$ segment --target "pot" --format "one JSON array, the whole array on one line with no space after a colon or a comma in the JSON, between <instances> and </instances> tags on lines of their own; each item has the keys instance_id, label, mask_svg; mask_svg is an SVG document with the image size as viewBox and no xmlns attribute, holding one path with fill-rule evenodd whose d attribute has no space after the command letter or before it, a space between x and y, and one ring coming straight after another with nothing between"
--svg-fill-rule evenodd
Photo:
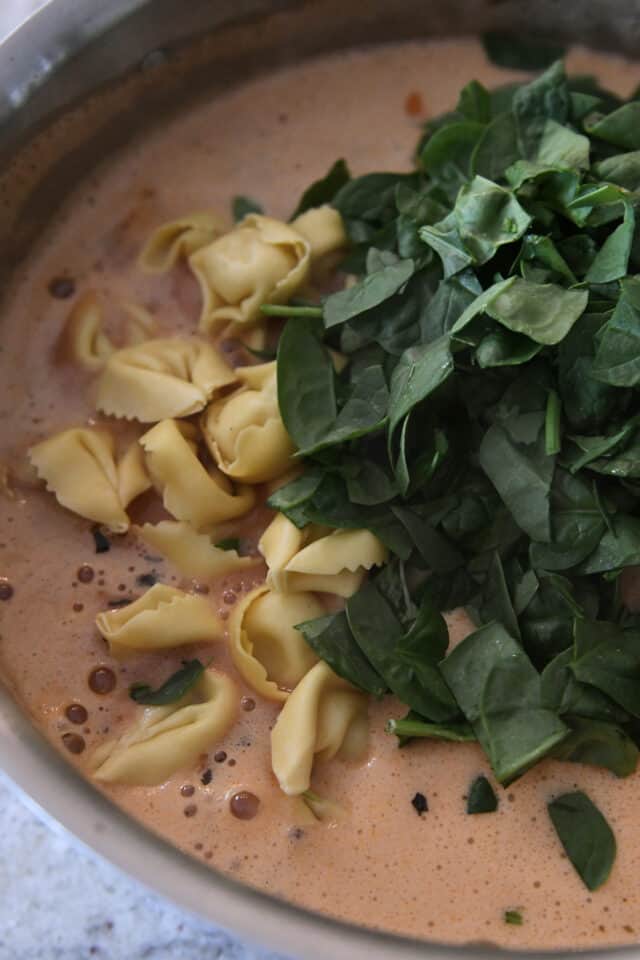
<instances>
[{"instance_id":1,"label":"pot","mask_svg":"<svg viewBox=\"0 0 640 960\"><path fill-rule=\"evenodd\" d=\"M640 39L640 2L636 0L573 0L572 4L543 0L527 5L518 0L369 0L363 6L330 0L190 0L189 4L170 0L52 0L0 45L0 242L0 275L15 266L73 184L100 158L189 97L192 89L214 91L249 75L329 49L423 36L526 28L530 34L633 53ZM480 945L451 949L374 932L328 919L245 887L189 858L123 814L74 771L41 736L6 688L0 685L0 767L41 817L70 831L80 842L184 908L266 946L310 960L370 960L496 956L496 949ZM640 947L606 952L621 958L640 958Z\"/></svg>"}]
</instances>

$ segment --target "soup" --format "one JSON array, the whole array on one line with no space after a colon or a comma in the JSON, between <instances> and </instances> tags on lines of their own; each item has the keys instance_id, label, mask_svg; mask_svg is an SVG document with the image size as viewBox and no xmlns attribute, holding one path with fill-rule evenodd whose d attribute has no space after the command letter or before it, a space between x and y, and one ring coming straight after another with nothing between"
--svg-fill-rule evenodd
<instances>
[{"instance_id":1,"label":"soup","mask_svg":"<svg viewBox=\"0 0 640 960\"><path fill-rule=\"evenodd\" d=\"M0 395L5 494L0 500L2 517L0 661L5 682L54 746L88 776L94 776L101 748L128 732L142 708L129 694L133 683L159 688L186 660L212 666L212 675L232 678L233 722L221 725L209 748L155 785L98 781L101 790L131 815L194 856L249 884L307 907L372 927L445 942L489 941L508 947L547 949L628 943L637 940L640 906L633 882L640 850L635 821L636 774L617 780L609 771L546 760L505 789L497 788L498 808L489 817L467 814L469 786L480 774L492 779L489 763L477 744L417 740L401 750L384 725L403 710L388 698L368 701L368 734L365 757L314 762L311 798L285 795L273 774L270 741L284 698L262 696L246 680L224 634L268 573L257 544L274 515L263 502L277 486L274 476L261 476L240 516L214 522L216 542L228 550L230 571L219 576L167 560L167 549L139 529L175 519L143 480L128 512L137 530L115 535L60 507L28 466L27 450L68 427L108 427L123 451L140 435L132 421L96 413L95 373L73 362L72 351L88 353L100 368L99 320L117 344L194 334L202 300L196 280L183 263L166 272L143 272L137 255L158 226L199 210L228 213L231 196L255 196L272 217L286 220L300 193L343 155L354 173L408 168L422 122L452 108L461 86L475 77L489 89L523 76L493 67L473 40L392 46L328 57L264 77L190 109L121 152L82 183L28 261L19 268L5 304ZM596 801L619 838L616 864L606 885L591 893L573 869L545 812L549 797L580 788ZM194 628L190 647L143 650L125 630L132 605L159 584L197 599L216 619L214 643L184 607L177 620ZM640 79L640 68L620 58L575 50L567 58L568 72L596 74L603 84L627 97ZM230 365L271 362L273 344L255 341L252 355L237 341L226 347ZM84 349L70 333L69 313L78 308L101 314ZM296 621L333 612L343 602L312 591L313 603ZM462 609L447 615L452 646L474 628ZM126 406L121 380L108 401ZM104 641L111 630L121 651L115 658ZM102 637L94 620L110 611ZM198 545L190 540L185 549L192 561ZM170 603L176 594L162 595L157 603Z\"/></svg>"}]
</instances>

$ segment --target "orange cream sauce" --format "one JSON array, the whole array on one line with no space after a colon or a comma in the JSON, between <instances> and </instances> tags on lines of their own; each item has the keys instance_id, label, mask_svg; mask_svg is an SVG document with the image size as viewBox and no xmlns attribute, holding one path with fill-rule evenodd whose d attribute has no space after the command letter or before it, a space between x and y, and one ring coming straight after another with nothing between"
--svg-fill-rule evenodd
<instances>
[{"instance_id":1,"label":"orange cream sauce","mask_svg":"<svg viewBox=\"0 0 640 960\"><path fill-rule=\"evenodd\" d=\"M0 667L4 679L52 743L89 774L92 750L127 727L137 709L127 695L131 681L159 682L176 668L184 651L113 662L93 625L95 615L115 599L137 596L146 588L136 578L151 572L172 585L194 587L130 536L113 538L110 552L95 554L90 524L62 510L34 481L24 462L27 446L66 426L101 421L92 409L90 379L63 361L58 339L73 299L54 299L48 289L52 277L72 276L77 295L92 289L102 297L111 330L118 334L122 301L143 304L153 312L161 332L193 330L199 311L198 291L186 269L154 279L137 272L134 259L151 229L163 221L198 209L228 211L230 196L243 192L259 198L268 212L286 219L304 188L343 155L354 172L408 168L421 121L454 105L461 86L474 77L491 86L517 77L487 64L478 45L470 41L394 46L318 60L258 80L190 110L137 141L86 178L18 275L3 310L0 362L0 461L11 468L14 498L0 497L0 575L10 581L14 595L0 602ZM278 708L263 701L238 681L238 721L195 769L184 769L159 788L105 787L118 805L187 851L235 877L306 906L371 926L448 942L491 941L510 947L581 947L634 941L640 937L640 831L637 825L639 776L620 781L604 771L546 761L500 795L497 814L469 817L465 812L465 796L474 777L490 771L477 746L421 742L401 750L383 730L386 718L403 712L391 699L371 704L369 758L360 765L317 764L312 789L336 802L342 811L325 823L312 822L299 804L280 794L270 768L269 736ZM599 892L588 893L564 856L546 813L546 801L556 793L580 787L602 808L618 836L618 857L609 882ZM596 73L605 84L627 95L640 80L640 65L576 50L567 60L570 71ZM238 596L264 577L263 565L240 577L208 586L210 601L225 617ZM244 788L259 797L257 816L240 821L230 813L229 796ZM93 693L88 684L90 670L102 665L114 671L116 686L110 694ZM208 648L188 650L233 673L223 641ZM269 518L263 509L243 522L242 531L252 543ZM162 515L148 495L133 508L136 520ZM87 710L86 722L71 723L65 711L74 702ZM420 817L410 802L417 791L426 795L430 809ZM469 627L460 612L450 618L453 640ZM505 925L504 910L521 910L523 926ZM82 738L84 750L71 754L69 734ZM243 710L242 696L256 701L254 710Z\"/></svg>"}]
</instances>

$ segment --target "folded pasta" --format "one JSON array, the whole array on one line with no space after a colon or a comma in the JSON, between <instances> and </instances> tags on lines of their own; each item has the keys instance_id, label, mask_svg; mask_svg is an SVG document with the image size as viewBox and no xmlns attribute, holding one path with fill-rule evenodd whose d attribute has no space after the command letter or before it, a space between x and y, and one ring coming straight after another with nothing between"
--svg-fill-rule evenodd
<instances>
[{"instance_id":1,"label":"folded pasta","mask_svg":"<svg viewBox=\"0 0 640 960\"><path fill-rule=\"evenodd\" d=\"M109 415L146 422L155 422L172 417L187 417L203 409L215 391L236 381L236 376L212 345L194 338L160 338L146 341L114 352L109 356L97 382L96 407Z\"/></svg>"},{"instance_id":2,"label":"folded pasta","mask_svg":"<svg viewBox=\"0 0 640 960\"><path fill-rule=\"evenodd\" d=\"M173 268L180 259L187 258L198 249L211 243L224 232L224 225L220 218L206 212L197 212L190 215L163 224L154 231L141 251L138 262L144 272L157 274L166 272Z\"/></svg>"},{"instance_id":3,"label":"folded pasta","mask_svg":"<svg viewBox=\"0 0 640 960\"><path fill-rule=\"evenodd\" d=\"M103 316L101 306L95 294L91 292L83 295L72 307L62 334L62 338L71 360L88 370L93 372L101 369L115 348L103 328Z\"/></svg>"},{"instance_id":4,"label":"folded pasta","mask_svg":"<svg viewBox=\"0 0 640 960\"><path fill-rule=\"evenodd\" d=\"M319 661L305 676L290 695L278 717L271 734L272 768L282 790L289 795L300 795L309 789L314 759L328 760L338 755L345 759L358 760L366 753L368 733L367 697L335 674L325 662Z\"/></svg>"},{"instance_id":5,"label":"folded pasta","mask_svg":"<svg viewBox=\"0 0 640 960\"><path fill-rule=\"evenodd\" d=\"M205 580L227 575L254 566L261 561L259 557L240 557L236 550L219 548L214 545L209 535L197 533L188 523L177 521L162 521L154 525L150 523L135 528L136 534L152 549L159 552L167 559L185 576Z\"/></svg>"},{"instance_id":6,"label":"folded pasta","mask_svg":"<svg viewBox=\"0 0 640 960\"><path fill-rule=\"evenodd\" d=\"M269 568L267 582L274 590L283 592L312 591L332 593L345 598L356 592L363 580L367 570L386 563L387 551L381 542L368 530L331 530L311 525L300 530L282 514L278 514L261 537L258 546Z\"/></svg>"},{"instance_id":7,"label":"folded pasta","mask_svg":"<svg viewBox=\"0 0 640 960\"><path fill-rule=\"evenodd\" d=\"M162 495L165 508L175 518L186 522L198 530L233 519L247 512L253 505L256 496L250 487L239 487L235 494L231 489L231 484L225 476L214 468L207 470L197 457L197 432L191 424L183 423L179 424L172 418L159 423L141 437L140 442L145 452L147 468L156 487Z\"/></svg>"},{"instance_id":8,"label":"folded pasta","mask_svg":"<svg viewBox=\"0 0 640 960\"><path fill-rule=\"evenodd\" d=\"M150 480L135 443L117 464L114 439L107 431L91 428L72 428L54 435L31 448L27 456L40 477L62 506L79 515L106 526L114 533L124 533L130 525L125 509L132 500L150 486Z\"/></svg>"},{"instance_id":9,"label":"folded pasta","mask_svg":"<svg viewBox=\"0 0 640 960\"><path fill-rule=\"evenodd\" d=\"M222 634L221 626L211 605L203 598L163 584L158 583L145 592L139 599L124 607L100 613L96 618L96 626L103 637L109 644L111 655L120 659L137 652L161 650L194 643L211 642L220 638Z\"/></svg>"},{"instance_id":10,"label":"folded pasta","mask_svg":"<svg viewBox=\"0 0 640 960\"><path fill-rule=\"evenodd\" d=\"M199 756L212 748L233 724L237 709L237 688L227 676L208 669L188 693L178 701L170 705L144 708L139 720L117 740L104 745L96 751L93 758L95 779L105 782L150 786L161 784L177 771L195 764Z\"/></svg>"},{"instance_id":11,"label":"folded pasta","mask_svg":"<svg viewBox=\"0 0 640 960\"><path fill-rule=\"evenodd\" d=\"M232 230L190 256L189 263L200 284L203 300L200 329L206 332L215 332L228 321L248 324L260 320L260 306L264 303L285 303L305 282L308 276L310 257L310 243L289 225L275 219L256 214L249 214Z\"/></svg>"},{"instance_id":12,"label":"folded pasta","mask_svg":"<svg viewBox=\"0 0 640 960\"><path fill-rule=\"evenodd\" d=\"M291 457L295 449L281 419L278 406L276 366L275 362L235 369L241 385L237 391L211 404L202 416L202 432L209 449L221 471L239 480L252 483L265 482L275 479L291 466Z\"/></svg>"},{"instance_id":13,"label":"folded pasta","mask_svg":"<svg viewBox=\"0 0 640 960\"><path fill-rule=\"evenodd\" d=\"M234 608L229 625L230 647L234 663L244 680L258 693L270 700L285 701L290 692L318 659L294 625L323 615L326 611L313 595L303 593L288 595L274 593L264 585L247 594Z\"/></svg>"},{"instance_id":14,"label":"folded pasta","mask_svg":"<svg viewBox=\"0 0 640 960\"><path fill-rule=\"evenodd\" d=\"M327 204L307 210L292 221L290 225L310 243L310 272L313 280L322 281L335 269L347 249L349 242L341 215L337 210Z\"/></svg>"}]
</instances>

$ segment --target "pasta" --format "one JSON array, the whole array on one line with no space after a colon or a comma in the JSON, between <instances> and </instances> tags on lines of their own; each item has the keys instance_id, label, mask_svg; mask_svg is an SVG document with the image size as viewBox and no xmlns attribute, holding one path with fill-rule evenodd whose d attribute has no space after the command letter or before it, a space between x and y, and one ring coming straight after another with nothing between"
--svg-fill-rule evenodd
<instances>
[{"instance_id":1,"label":"pasta","mask_svg":"<svg viewBox=\"0 0 640 960\"><path fill-rule=\"evenodd\" d=\"M284 592L313 591L333 593L345 598L351 596L360 586L367 570L386 562L387 551L379 540L367 530L329 530L311 525L300 530L282 514L278 514L261 537L258 547L269 567L267 582L275 590Z\"/></svg>"},{"instance_id":2,"label":"pasta","mask_svg":"<svg viewBox=\"0 0 640 960\"><path fill-rule=\"evenodd\" d=\"M336 268L346 249L349 242L340 213L328 204L305 211L291 222L291 226L296 230L309 242L310 248L311 276L315 281L322 281Z\"/></svg>"},{"instance_id":3,"label":"pasta","mask_svg":"<svg viewBox=\"0 0 640 960\"><path fill-rule=\"evenodd\" d=\"M103 370L108 358L117 350L110 338L103 330L103 311L98 298L93 292L88 292L78 299L70 312L61 337L65 352L72 361L92 372ZM122 309L128 317L125 327L125 338L128 345L138 344L149 338L153 331L154 325L153 318L146 309L136 304L124 303Z\"/></svg>"},{"instance_id":4,"label":"pasta","mask_svg":"<svg viewBox=\"0 0 640 960\"><path fill-rule=\"evenodd\" d=\"M164 273L173 268L179 260L188 257L200 248L211 243L224 232L224 225L218 217L205 212L198 212L163 224L153 232L140 254L138 262L141 269L148 273Z\"/></svg>"},{"instance_id":5,"label":"pasta","mask_svg":"<svg viewBox=\"0 0 640 960\"><path fill-rule=\"evenodd\" d=\"M28 455L39 476L63 507L88 519L104 525L114 533L124 533L130 525L125 509L132 500L150 486L150 481L135 446L129 448L120 462L116 464L114 439L107 431L89 428L72 428L54 435L31 448Z\"/></svg>"},{"instance_id":6,"label":"pasta","mask_svg":"<svg viewBox=\"0 0 640 960\"><path fill-rule=\"evenodd\" d=\"M202 416L202 431L208 447L221 470L236 479L252 483L271 481L291 467L291 456L295 449L280 417L277 396L276 361L271 363L237 369L236 373L242 385L239 390L211 404Z\"/></svg>"},{"instance_id":7,"label":"pasta","mask_svg":"<svg viewBox=\"0 0 640 960\"><path fill-rule=\"evenodd\" d=\"M166 706L146 707L138 721L118 740L104 745L94 753L95 778L104 782L151 786L162 783L178 770L193 764L202 753L206 753L226 732L234 721L237 708L237 691L234 683L225 675L208 669L190 691L178 701Z\"/></svg>"},{"instance_id":8,"label":"pasta","mask_svg":"<svg viewBox=\"0 0 640 960\"><path fill-rule=\"evenodd\" d=\"M199 534L190 527L188 523L176 521L162 521L154 525L149 523L135 529L136 534L151 548L158 551L166 558L185 576L206 580L236 572L256 565L261 559L254 557L240 557L236 550L216 548L207 534Z\"/></svg>"},{"instance_id":9,"label":"pasta","mask_svg":"<svg viewBox=\"0 0 640 960\"><path fill-rule=\"evenodd\" d=\"M292 692L279 715L271 735L272 767L281 788L287 795L300 795L309 789L314 758L327 760L339 755L345 759L355 760L361 758L366 751L368 733L367 698L334 673L325 662L320 661L309 671Z\"/></svg>"},{"instance_id":10,"label":"pasta","mask_svg":"<svg viewBox=\"0 0 640 960\"><path fill-rule=\"evenodd\" d=\"M216 469L208 471L198 459L196 443L197 431L189 424L178 424L175 420L167 419L159 423L141 437L140 442L145 451L147 468L155 485L162 495L165 508L175 518L186 522L198 530L235 518L247 512L253 506L255 495L250 487L239 487L237 493L231 492L229 481Z\"/></svg>"},{"instance_id":11,"label":"pasta","mask_svg":"<svg viewBox=\"0 0 640 960\"><path fill-rule=\"evenodd\" d=\"M154 422L172 417L186 417L202 410L215 391L236 381L236 376L212 345L196 339L162 338L151 340L116 351L109 357L97 383L96 405L98 409L109 415L146 422Z\"/></svg>"},{"instance_id":12,"label":"pasta","mask_svg":"<svg viewBox=\"0 0 640 960\"><path fill-rule=\"evenodd\" d=\"M295 625L324 615L324 608L312 594L285 595L274 593L264 586L260 586L244 597L234 610L229 625L231 652L235 665L245 681L258 693L268 699L285 701L289 692L318 660Z\"/></svg>"},{"instance_id":13,"label":"pasta","mask_svg":"<svg viewBox=\"0 0 640 960\"><path fill-rule=\"evenodd\" d=\"M250 213L232 230L190 256L189 263L200 284L203 300L200 329L205 332L216 332L227 320L250 325L260 319L260 307L262 303L284 303L305 283L309 270L310 246L307 240L290 226L272 218Z\"/></svg>"},{"instance_id":14,"label":"pasta","mask_svg":"<svg viewBox=\"0 0 640 960\"><path fill-rule=\"evenodd\" d=\"M96 618L96 626L103 637L109 644L111 654L119 659L137 651L152 651L195 643L210 642L219 638L221 634L220 625L212 607L204 598L158 583L145 592L139 599L122 608L100 613Z\"/></svg>"}]
</instances>

